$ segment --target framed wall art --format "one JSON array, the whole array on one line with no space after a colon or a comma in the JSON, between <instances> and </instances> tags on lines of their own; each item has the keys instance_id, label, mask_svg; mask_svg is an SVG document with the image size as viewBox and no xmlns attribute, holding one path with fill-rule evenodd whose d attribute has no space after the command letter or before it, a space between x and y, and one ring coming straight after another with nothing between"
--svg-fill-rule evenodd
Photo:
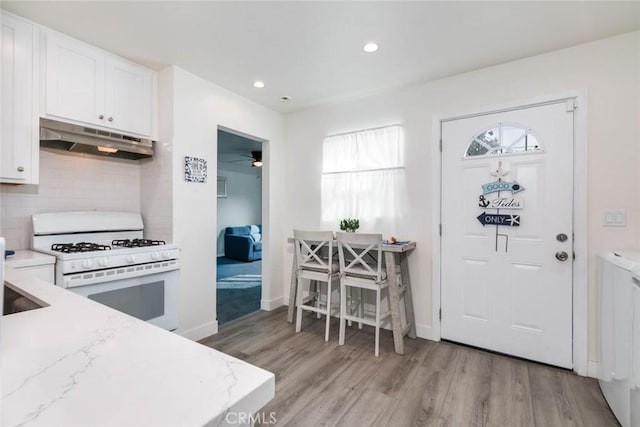
<instances>
[{"instance_id":1,"label":"framed wall art","mask_svg":"<svg viewBox=\"0 0 640 427\"><path fill-rule=\"evenodd\" d=\"M185 181L190 182L207 183L207 162L205 159L187 156L185 156Z\"/></svg>"},{"instance_id":2,"label":"framed wall art","mask_svg":"<svg viewBox=\"0 0 640 427\"><path fill-rule=\"evenodd\" d=\"M227 178L225 177L218 176L217 179L217 197L220 198L226 198L227 196Z\"/></svg>"}]
</instances>

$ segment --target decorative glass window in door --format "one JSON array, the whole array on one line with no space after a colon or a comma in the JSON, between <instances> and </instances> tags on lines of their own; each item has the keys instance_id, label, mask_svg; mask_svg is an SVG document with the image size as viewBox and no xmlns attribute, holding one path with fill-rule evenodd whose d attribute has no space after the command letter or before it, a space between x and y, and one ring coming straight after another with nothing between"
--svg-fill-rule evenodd
<instances>
[{"instance_id":1,"label":"decorative glass window in door","mask_svg":"<svg viewBox=\"0 0 640 427\"><path fill-rule=\"evenodd\" d=\"M540 152L543 149L537 137L532 133L531 129L524 128L516 125L509 125L501 123L496 126L490 128L475 136L467 148L464 157L466 158L480 156L497 156L515 153L519 154Z\"/></svg>"}]
</instances>

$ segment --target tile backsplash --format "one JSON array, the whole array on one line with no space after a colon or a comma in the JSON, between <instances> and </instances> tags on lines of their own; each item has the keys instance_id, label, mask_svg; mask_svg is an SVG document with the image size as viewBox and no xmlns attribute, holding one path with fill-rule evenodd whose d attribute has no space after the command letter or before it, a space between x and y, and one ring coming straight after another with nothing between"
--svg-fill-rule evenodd
<instances>
[{"instance_id":1,"label":"tile backsplash","mask_svg":"<svg viewBox=\"0 0 640 427\"><path fill-rule=\"evenodd\" d=\"M35 213L80 210L106 210L140 212L141 199L140 195L141 177L141 168L140 163L117 159L105 159L97 157L40 150L40 185L0 185L0 234L6 238L7 249L25 249L30 247L31 215Z\"/></svg>"}]
</instances>

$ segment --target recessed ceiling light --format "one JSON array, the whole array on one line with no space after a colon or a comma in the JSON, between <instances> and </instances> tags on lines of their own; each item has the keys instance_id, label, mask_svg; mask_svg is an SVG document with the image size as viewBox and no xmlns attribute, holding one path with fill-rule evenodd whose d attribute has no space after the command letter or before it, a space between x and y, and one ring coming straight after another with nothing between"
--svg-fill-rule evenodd
<instances>
[{"instance_id":1,"label":"recessed ceiling light","mask_svg":"<svg viewBox=\"0 0 640 427\"><path fill-rule=\"evenodd\" d=\"M254 81L253 84L254 87L257 88L264 88L265 86L264 82L260 81Z\"/></svg>"},{"instance_id":2,"label":"recessed ceiling light","mask_svg":"<svg viewBox=\"0 0 640 427\"><path fill-rule=\"evenodd\" d=\"M368 42L363 46L363 50L368 53L372 53L377 51L378 50L378 46L376 43L372 42Z\"/></svg>"}]
</instances>

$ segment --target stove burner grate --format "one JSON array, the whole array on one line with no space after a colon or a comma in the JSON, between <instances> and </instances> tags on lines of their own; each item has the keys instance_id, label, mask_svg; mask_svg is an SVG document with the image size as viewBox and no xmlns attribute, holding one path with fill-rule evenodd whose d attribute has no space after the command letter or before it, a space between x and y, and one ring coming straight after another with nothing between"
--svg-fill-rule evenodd
<instances>
[{"instance_id":1,"label":"stove burner grate","mask_svg":"<svg viewBox=\"0 0 640 427\"><path fill-rule=\"evenodd\" d=\"M116 246L130 248L144 247L165 245L167 242L159 240L141 239L125 239L123 240L113 240L111 245Z\"/></svg>"},{"instance_id":2,"label":"stove burner grate","mask_svg":"<svg viewBox=\"0 0 640 427\"><path fill-rule=\"evenodd\" d=\"M74 253L87 252L98 251L111 250L111 246L87 242L80 242L77 243L52 244L51 250L59 252L68 253Z\"/></svg>"}]
</instances>

